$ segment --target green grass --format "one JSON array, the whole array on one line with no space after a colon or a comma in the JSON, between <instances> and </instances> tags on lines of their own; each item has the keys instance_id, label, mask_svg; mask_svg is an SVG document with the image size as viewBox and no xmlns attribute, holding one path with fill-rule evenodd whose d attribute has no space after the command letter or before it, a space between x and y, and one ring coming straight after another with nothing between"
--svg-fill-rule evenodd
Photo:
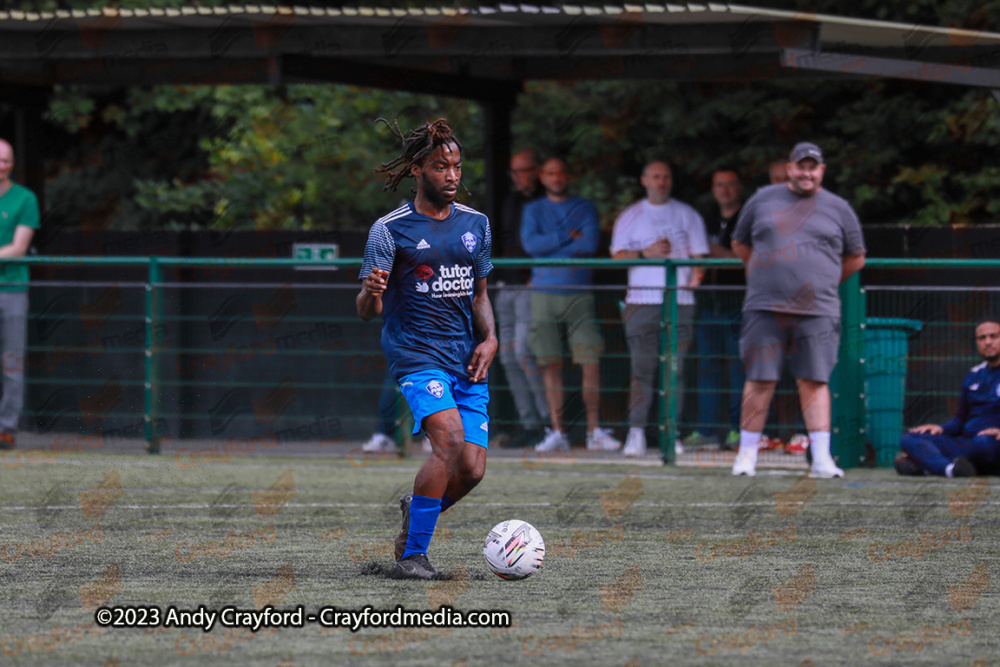
<instances>
[{"instance_id":1,"label":"green grass","mask_svg":"<svg viewBox=\"0 0 1000 667\"><path fill-rule=\"evenodd\" d=\"M0 563L0 664L144 665L191 664L315 665L342 664L480 665L491 664L762 664L972 664L998 655L1000 544L995 494L965 506L949 504L946 494L966 487L967 480L899 478L891 471L850 470L848 480L808 482L792 471L763 471L754 479L732 478L726 469L642 467L627 481L628 465L559 465L493 460L479 489L442 519L429 556L440 570L464 567L468 582L449 582L456 609L511 610L515 624L510 630L328 630L315 626L236 636L230 631L111 629L66 640L65 629L90 625L94 613L82 607L80 588L117 573L121 579L102 589L112 605L137 604L255 608L254 588L291 569L279 605L429 609L427 584L386 580L389 542L399 528L398 496L411 484L418 460L353 467L345 459L257 458L180 468L171 457L82 454L0 470L0 533L6 556ZM506 582L488 573L481 556L483 538L494 524L509 517L527 520L541 530L549 549L542 571L526 581ZM98 516L85 518L79 493L91 490L116 470L122 493ZM267 490L288 470L296 495L257 514L252 493ZM939 543L916 558L892 547L886 561L884 545L917 539L927 532ZM744 540L753 533L757 547L728 557L725 541ZM39 539L50 546L67 547L9 561ZM209 543L221 541L244 533L242 548L213 552ZM776 505L773 494L797 485L799 503ZM970 578L981 583L963 596L947 590ZM622 484L631 495L602 500L600 495ZM779 603L774 588L788 584L794 594ZM89 529L78 546L68 534ZM923 633L938 640L906 644ZM617 591L601 591L625 576ZM91 514L104 507L83 501Z\"/></svg>"}]
</instances>

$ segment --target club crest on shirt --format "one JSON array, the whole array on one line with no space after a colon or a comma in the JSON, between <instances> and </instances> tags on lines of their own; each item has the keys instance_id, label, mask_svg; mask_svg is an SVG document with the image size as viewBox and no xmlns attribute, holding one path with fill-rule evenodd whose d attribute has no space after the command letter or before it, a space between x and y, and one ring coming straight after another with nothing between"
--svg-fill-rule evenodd
<instances>
[{"instance_id":1,"label":"club crest on shirt","mask_svg":"<svg viewBox=\"0 0 1000 667\"><path fill-rule=\"evenodd\" d=\"M444 390L443 384L435 379L427 384L426 388L428 392L436 398L440 399L443 396Z\"/></svg>"},{"instance_id":2,"label":"club crest on shirt","mask_svg":"<svg viewBox=\"0 0 1000 667\"><path fill-rule=\"evenodd\" d=\"M470 232L466 232L461 238L465 246L470 253L472 253L476 246L476 239L474 235Z\"/></svg>"}]
</instances>

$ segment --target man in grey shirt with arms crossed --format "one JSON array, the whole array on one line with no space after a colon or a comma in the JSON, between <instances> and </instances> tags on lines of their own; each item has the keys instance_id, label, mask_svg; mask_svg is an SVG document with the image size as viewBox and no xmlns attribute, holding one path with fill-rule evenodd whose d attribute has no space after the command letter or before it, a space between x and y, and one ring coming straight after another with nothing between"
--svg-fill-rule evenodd
<instances>
[{"instance_id":1,"label":"man in grey shirt with arms crossed","mask_svg":"<svg viewBox=\"0 0 1000 667\"><path fill-rule=\"evenodd\" d=\"M837 360L840 335L840 302L837 286L863 267L866 252L859 220L847 201L821 188L825 165L821 150L809 142L795 145L787 165L788 182L761 188L745 205L732 236L732 249L747 268L747 286L739 348L748 374L742 397L739 451L732 471L734 475L755 475L758 444L784 360L788 359L797 384L803 416L809 431L812 455L811 477L844 477L830 455L831 403L828 381Z\"/></svg>"}]
</instances>

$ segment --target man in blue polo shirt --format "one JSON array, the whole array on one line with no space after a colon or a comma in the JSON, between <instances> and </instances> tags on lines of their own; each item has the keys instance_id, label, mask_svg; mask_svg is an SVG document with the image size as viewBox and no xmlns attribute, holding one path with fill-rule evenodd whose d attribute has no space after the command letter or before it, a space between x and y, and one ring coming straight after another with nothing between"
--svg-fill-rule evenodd
<instances>
[{"instance_id":1,"label":"man in blue polo shirt","mask_svg":"<svg viewBox=\"0 0 1000 667\"><path fill-rule=\"evenodd\" d=\"M414 415L414 434L422 428L429 437L433 450L416 475L413 493L401 498L402 528L396 540L396 560L390 578L436 579L440 576L426 557L438 516L471 491L484 476L489 429L487 373L498 348L492 308L486 289L486 277L492 269L490 224L486 216L455 201L461 178L461 146L443 118L410 131L405 137L396 126L394 132L403 143L403 154L376 170L386 174L386 189L394 190L404 178L413 176L417 186L415 199L377 221L371 228L359 277L363 285L356 301L359 316L367 321L378 315L383 315L382 346L391 371Z\"/></svg>"},{"instance_id":2,"label":"man in blue polo shirt","mask_svg":"<svg viewBox=\"0 0 1000 667\"><path fill-rule=\"evenodd\" d=\"M955 417L944 424L924 424L910 429L901 439L901 452L894 465L900 475L929 474L950 477L967 477L989 470L1000 457L1000 349L1000 323L988 319L975 328L975 343L983 362L972 368L963 381L959 406Z\"/></svg>"}]
</instances>

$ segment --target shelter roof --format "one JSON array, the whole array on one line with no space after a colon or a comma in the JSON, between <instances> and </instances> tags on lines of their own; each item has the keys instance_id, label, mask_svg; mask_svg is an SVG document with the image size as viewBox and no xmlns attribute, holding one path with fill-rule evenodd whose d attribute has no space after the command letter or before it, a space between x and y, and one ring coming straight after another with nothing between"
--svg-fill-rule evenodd
<instances>
[{"instance_id":1,"label":"shelter roof","mask_svg":"<svg viewBox=\"0 0 1000 667\"><path fill-rule=\"evenodd\" d=\"M767 78L824 74L828 76L876 75L1000 88L1000 34L996 33L713 3L661 4L645 3L544 5L502 4L465 8L310 7L263 5L135 9L115 8L45 12L0 11L0 82L7 85L42 86L68 82L95 85L269 83L332 81L485 98L519 89L526 80L577 81L583 79L677 79L743 85ZM934 64L945 69L923 69Z\"/></svg>"}]
</instances>

